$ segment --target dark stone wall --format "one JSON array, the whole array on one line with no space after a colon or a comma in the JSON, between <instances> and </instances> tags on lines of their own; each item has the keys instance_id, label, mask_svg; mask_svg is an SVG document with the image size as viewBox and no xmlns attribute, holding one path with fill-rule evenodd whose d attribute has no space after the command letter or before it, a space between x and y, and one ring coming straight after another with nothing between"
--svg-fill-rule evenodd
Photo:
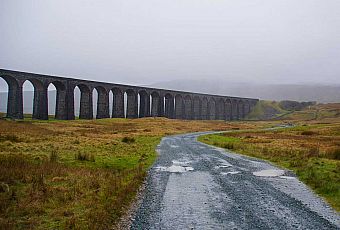
<instances>
[{"instance_id":1,"label":"dark stone wall","mask_svg":"<svg viewBox=\"0 0 340 230\"><path fill-rule=\"evenodd\" d=\"M25 81L30 81L34 87L34 92L33 111L32 118L45 120L48 119L48 95L47 90L49 85L53 84L57 91L55 119L70 120L75 119L74 106L74 90L77 86L81 92L80 99L80 104L79 119L93 119L93 91L96 90L98 94L96 119L110 118L110 113L113 118L140 118L152 116L159 117L164 116L168 118L195 120L237 120L244 119L256 104L259 99L242 98L177 91L125 85L91 81L71 78L53 76L22 72L0 69L0 77L4 79L8 85L7 117L15 119L23 119L23 96L22 87ZM108 111L110 107L109 100L110 91L113 95L112 112Z\"/></svg>"}]
</instances>

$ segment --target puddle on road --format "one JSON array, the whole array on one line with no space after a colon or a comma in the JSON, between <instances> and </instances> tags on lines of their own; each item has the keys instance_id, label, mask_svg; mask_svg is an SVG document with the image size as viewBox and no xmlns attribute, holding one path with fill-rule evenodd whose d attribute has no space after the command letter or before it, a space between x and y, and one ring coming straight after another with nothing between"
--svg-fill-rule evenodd
<instances>
[{"instance_id":1,"label":"puddle on road","mask_svg":"<svg viewBox=\"0 0 340 230\"><path fill-rule=\"evenodd\" d=\"M232 164L231 164L227 161L222 159L218 159L218 160L221 164L222 165L215 166L215 169L223 168L227 168L233 166Z\"/></svg>"},{"instance_id":2,"label":"puddle on road","mask_svg":"<svg viewBox=\"0 0 340 230\"><path fill-rule=\"evenodd\" d=\"M289 180L298 179L296 177L286 176L279 176L280 178L285 179L291 179Z\"/></svg>"},{"instance_id":3,"label":"puddle on road","mask_svg":"<svg viewBox=\"0 0 340 230\"><path fill-rule=\"evenodd\" d=\"M255 172L253 172L253 175L261 177L278 177L284 175L285 171L284 170L280 170L270 169L268 170L263 170Z\"/></svg>"},{"instance_id":4,"label":"puddle on road","mask_svg":"<svg viewBox=\"0 0 340 230\"><path fill-rule=\"evenodd\" d=\"M160 166L155 168L158 171L164 171L174 173L182 173L195 170L193 168L189 166L190 161L178 161L174 160L173 162L172 160L173 165L169 167Z\"/></svg>"},{"instance_id":5,"label":"puddle on road","mask_svg":"<svg viewBox=\"0 0 340 230\"><path fill-rule=\"evenodd\" d=\"M233 175L241 173L238 171L232 171L230 172L221 172L221 175Z\"/></svg>"}]
</instances>

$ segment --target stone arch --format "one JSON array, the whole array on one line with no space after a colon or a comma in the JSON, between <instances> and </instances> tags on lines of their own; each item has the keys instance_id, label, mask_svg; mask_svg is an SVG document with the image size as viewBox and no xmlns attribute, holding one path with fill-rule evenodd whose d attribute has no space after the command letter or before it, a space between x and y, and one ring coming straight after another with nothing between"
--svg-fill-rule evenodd
<instances>
[{"instance_id":1,"label":"stone arch","mask_svg":"<svg viewBox=\"0 0 340 230\"><path fill-rule=\"evenodd\" d=\"M214 98L210 98L208 104L208 117L206 117L210 120L215 120L216 118L216 102Z\"/></svg>"},{"instance_id":2,"label":"stone arch","mask_svg":"<svg viewBox=\"0 0 340 230\"><path fill-rule=\"evenodd\" d=\"M150 96L145 90L141 90L138 92L140 100L139 105L139 117L141 118L145 117L149 117L150 115Z\"/></svg>"},{"instance_id":3,"label":"stone arch","mask_svg":"<svg viewBox=\"0 0 340 230\"><path fill-rule=\"evenodd\" d=\"M183 118L184 110L184 105L183 98L181 94L177 94L175 97L175 113L176 119L181 119Z\"/></svg>"},{"instance_id":4,"label":"stone arch","mask_svg":"<svg viewBox=\"0 0 340 230\"><path fill-rule=\"evenodd\" d=\"M125 118L125 115L124 110L125 112L124 105L124 91L117 87L115 87L111 89L111 91L113 95L112 115L112 118Z\"/></svg>"},{"instance_id":5,"label":"stone arch","mask_svg":"<svg viewBox=\"0 0 340 230\"><path fill-rule=\"evenodd\" d=\"M184 98L184 116L183 118L188 120L192 119L192 99L190 95L186 95Z\"/></svg>"},{"instance_id":6,"label":"stone arch","mask_svg":"<svg viewBox=\"0 0 340 230\"><path fill-rule=\"evenodd\" d=\"M201 118L202 120L206 120L209 119L208 116L208 101L207 97L203 97L202 101L201 110Z\"/></svg>"},{"instance_id":7,"label":"stone arch","mask_svg":"<svg viewBox=\"0 0 340 230\"><path fill-rule=\"evenodd\" d=\"M174 118L174 109L175 111L174 105L175 107L174 102L174 98L172 94L168 93L167 94L166 93L164 97L165 99L165 117L170 118Z\"/></svg>"},{"instance_id":8,"label":"stone arch","mask_svg":"<svg viewBox=\"0 0 340 230\"><path fill-rule=\"evenodd\" d=\"M193 119L196 120L202 119L201 118L201 103L202 105L201 99L197 96L195 96L193 100Z\"/></svg>"},{"instance_id":9,"label":"stone arch","mask_svg":"<svg viewBox=\"0 0 340 230\"><path fill-rule=\"evenodd\" d=\"M77 88L80 90L80 94L79 113L79 119L93 119L93 91L88 85L80 83L81 84L76 84L73 91ZM74 106L75 108L77 107L75 106Z\"/></svg>"},{"instance_id":10,"label":"stone arch","mask_svg":"<svg viewBox=\"0 0 340 230\"><path fill-rule=\"evenodd\" d=\"M228 120L232 120L232 103L230 99L226 99L225 102L225 120L230 121Z\"/></svg>"},{"instance_id":11,"label":"stone arch","mask_svg":"<svg viewBox=\"0 0 340 230\"><path fill-rule=\"evenodd\" d=\"M138 118L138 94L132 89L127 89L126 91L127 99L126 114L126 118Z\"/></svg>"},{"instance_id":12,"label":"stone arch","mask_svg":"<svg viewBox=\"0 0 340 230\"><path fill-rule=\"evenodd\" d=\"M151 116L154 117L158 117L162 115L162 106L164 106L162 102L163 101L161 97L159 92L157 91L153 91L151 94L152 101L151 104Z\"/></svg>"},{"instance_id":13,"label":"stone arch","mask_svg":"<svg viewBox=\"0 0 340 230\"><path fill-rule=\"evenodd\" d=\"M4 79L7 84L8 88L7 104L7 108L6 117L10 118L19 119L23 119L23 109L22 94L22 90L21 86L16 78L12 76L8 75L0 75L1 78Z\"/></svg>"}]
</instances>

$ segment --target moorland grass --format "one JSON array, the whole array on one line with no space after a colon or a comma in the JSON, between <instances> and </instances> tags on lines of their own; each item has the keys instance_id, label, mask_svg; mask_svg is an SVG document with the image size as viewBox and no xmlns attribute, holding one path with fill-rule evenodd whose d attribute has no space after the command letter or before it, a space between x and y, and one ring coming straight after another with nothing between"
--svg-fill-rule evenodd
<instances>
[{"instance_id":1,"label":"moorland grass","mask_svg":"<svg viewBox=\"0 0 340 230\"><path fill-rule=\"evenodd\" d=\"M0 225L5 229L65 229L69 228L84 229L112 229L135 196L136 192L146 176L147 169L151 166L157 156L155 150L163 136L179 133L214 130L224 130L240 128L252 128L262 124L234 123L230 124L218 121L202 122L147 118L131 120L127 119L113 119L62 121L55 120L41 121L28 119L23 121L0 120Z\"/></svg>"}]
</instances>

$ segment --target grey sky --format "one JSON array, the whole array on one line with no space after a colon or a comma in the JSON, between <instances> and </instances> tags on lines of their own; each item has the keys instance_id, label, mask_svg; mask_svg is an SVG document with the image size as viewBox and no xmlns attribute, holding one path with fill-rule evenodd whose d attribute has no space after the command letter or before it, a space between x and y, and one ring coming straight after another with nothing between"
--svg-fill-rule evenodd
<instances>
[{"instance_id":1,"label":"grey sky","mask_svg":"<svg viewBox=\"0 0 340 230\"><path fill-rule=\"evenodd\" d=\"M112 82L144 85L174 79L230 79L230 81L248 81L274 83L314 82L327 84L340 83L340 0L334 0L168 0L77 0L1 0L0 5L1 12L0 17L0 67L10 69ZM0 89L4 88L1 80Z\"/></svg>"}]
</instances>

